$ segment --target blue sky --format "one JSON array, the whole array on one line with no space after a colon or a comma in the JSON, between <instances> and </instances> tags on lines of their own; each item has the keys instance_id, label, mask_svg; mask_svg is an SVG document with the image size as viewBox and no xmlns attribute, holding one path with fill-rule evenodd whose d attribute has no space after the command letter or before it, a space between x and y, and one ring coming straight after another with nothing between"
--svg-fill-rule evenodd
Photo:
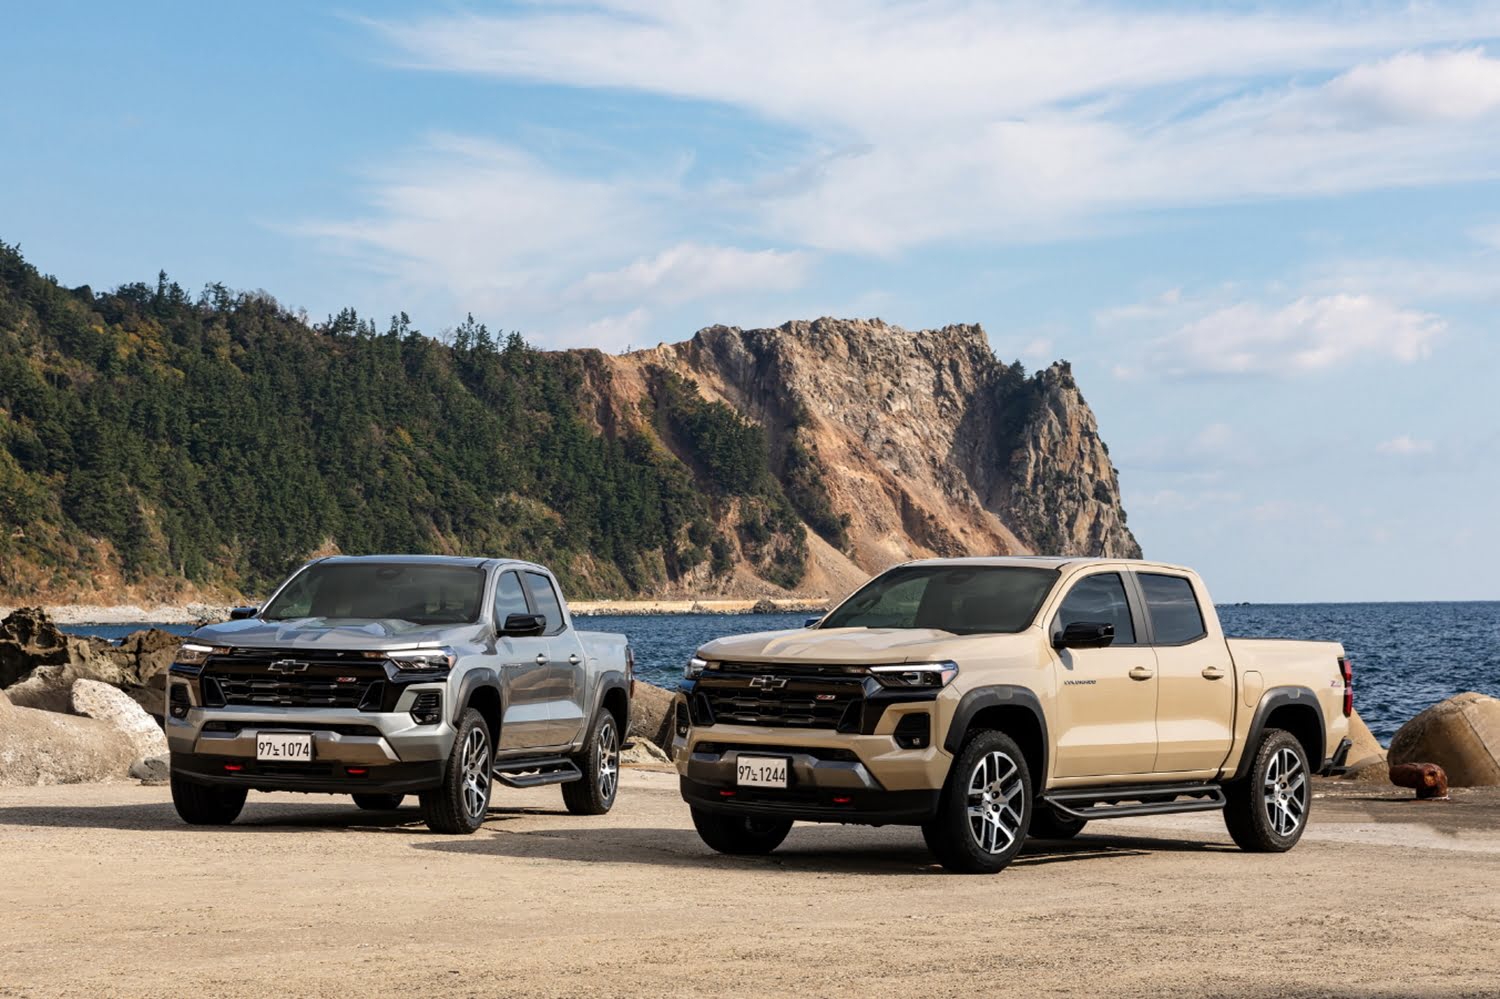
<instances>
[{"instance_id":1,"label":"blue sky","mask_svg":"<svg viewBox=\"0 0 1500 999\"><path fill-rule=\"evenodd\" d=\"M1070 358L1119 468L1130 522L1149 556L1198 565L1221 600L1498 599L1500 548L1492 519L1500 476L1500 4L1176 4L885 2L617 2L556 5L70 4L66 17L37 6L8 10L0 40L0 236L65 283L107 287L166 271L190 289L209 281L265 290L318 320L348 304L379 318L404 309L421 329L439 335L468 313L546 346L636 347L683 339L712 322L754 327L821 315L877 316L912 329L980 321L1001 356L1035 365Z\"/></svg>"}]
</instances>

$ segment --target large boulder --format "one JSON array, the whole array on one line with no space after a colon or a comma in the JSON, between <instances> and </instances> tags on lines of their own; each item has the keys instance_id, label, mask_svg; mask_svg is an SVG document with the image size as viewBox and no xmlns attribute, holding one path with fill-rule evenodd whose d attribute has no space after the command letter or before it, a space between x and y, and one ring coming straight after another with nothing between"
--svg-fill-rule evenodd
<instances>
[{"instance_id":1,"label":"large boulder","mask_svg":"<svg viewBox=\"0 0 1500 999\"><path fill-rule=\"evenodd\" d=\"M134 743L124 732L112 725L94 719L15 706L0 691L0 786L31 786L45 784L74 783L121 778L127 774L137 754Z\"/></svg>"},{"instance_id":2,"label":"large boulder","mask_svg":"<svg viewBox=\"0 0 1500 999\"><path fill-rule=\"evenodd\" d=\"M1393 739L1388 756L1390 765L1408 763L1434 763L1446 770L1451 786L1475 786L1500 785L1500 700L1477 692L1464 692L1424 710L1400 728Z\"/></svg>"},{"instance_id":3,"label":"large boulder","mask_svg":"<svg viewBox=\"0 0 1500 999\"><path fill-rule=\"evenodd\" d=\"M1348 780L1386 780L1386 752L1356 710L1349 720L1349 735L1352 745L1346 760L1348 770L1345 775Z\"/></svg>"},{"instance_id":4,"label":"large boulder","mask_svg":"<svg viewBox=\"0 0 1500 999\"><path fill-rule=\"evenodd\" d=\"M60 631L41 608L17 608L0 623L0 689L7 688L40 665L65 665L87 661L91 657L92 651L89 641L69 636Z\"/></svg>"},{"instance_id":5,"label":"large boulder","mask_svg":"<svg viewBox=\"0 0 1500 999\"><path fill-rule=\"evenodd\" d=\"M636 681L632 700L629 736L647 739L661 747L670 746L672 739L672 708L675 696L672 692L643 681Z\"/></svg>"},{"instance_id":6,"label":"large boulder","mask_svg":"<svg viewBox=\"0 0 1500 999\"><path fill-rule=\"evenodd\" d=\"M90 679L80 679L72 686L72 707L80 714L114 725L126 734L135 746L137 756L165 756L169 750L161 727L137 702L124 692L110 685Z\"/></svg>"},{"instance_id":7,"label":"large boulder","mask_svg":"<svg viewBox=\"0 0 1500 999\"><path fill-rule=\"evenodd\" d=\"M618 762L623 766L646 767L670 766L672 761L666 753L652 741L640 736L635 736L630 744L630 748L622 749Z\"/></svg>"}]
</instances>

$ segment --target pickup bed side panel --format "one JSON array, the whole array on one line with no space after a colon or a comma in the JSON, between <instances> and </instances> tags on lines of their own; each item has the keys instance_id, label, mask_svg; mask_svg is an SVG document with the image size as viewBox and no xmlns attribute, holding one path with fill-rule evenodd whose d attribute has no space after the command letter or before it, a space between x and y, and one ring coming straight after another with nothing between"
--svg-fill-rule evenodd
<instances>
[{"instance_id":1,"label":"pickup bed side panel","mask_svg":"<svg viewBox=\"0 0 1500 999\"><path fill-rule=\"evenodd\" d=\"M1307 756L1315 771L1334 755L1341 740L1348 734L1348 720L1342 713L1343 685L1338 663L1345 652L1339 643L1291 640L1231 638L1227 640L1237 675L1258 674L1265 688L1251 712L1243 702L1238 707L1235 744L1224 766L1225 776L1238 777L1247 771L1267 718L1278 707L1300 708L1305 714L1302 727L1316 744L1308 746Z\"/></svg>"},{"instance_id":2,"label":"pickup bed side panel","mask_svg":"<svg viewBox=\"0 0 1500 999\"><path fill-rule=\"evenodd\" d=\"M581 738L586 738L592 722L609 697L622 699L624 717L619 735L623 743L629 728L630 702L629 682L626 673L626 649L628 641L625 635L616 633L577 631L576 635L587 656L587 669L585 674L586 694L583 700L586 707L586 721Z\"/></svg>"}]
</instances>

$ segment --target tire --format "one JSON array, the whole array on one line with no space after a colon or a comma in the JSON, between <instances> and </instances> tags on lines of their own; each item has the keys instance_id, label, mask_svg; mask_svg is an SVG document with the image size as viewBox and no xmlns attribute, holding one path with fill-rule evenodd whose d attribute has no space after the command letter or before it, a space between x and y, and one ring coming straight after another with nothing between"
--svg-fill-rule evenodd
<instances>
[{"instance_id":1,"label":"tire","mask_svg":"<svg viewBox=\"0 0 1500 999\"><path fill-rule=\"evenodd\" d=\"M1077 836L1088 823L1088 819L1078 819L1063 815L1052 808L1046 806L1035 809L1028 834L1029 837L1053 840L1068 840Z\"/></svg>"},{"instance_id":2,"label":"tire","mask_svg":"<svg viewBox=\"0 0 1500 999\"><path fill-rule=\"evenodd\" d=\"M782 843L793 825L792 820L719 814L691 806L692 821L704 843L718 852L731 855L767 855Z\"/></svg>"},{"instance_id":3,"label":"tire","mask_svg":"<svg viewBox=\"0 0 1500 999\"><path fill-rule=\"evenodd\" d=\"M182 820L191 825L227 825L233 823L241 812L247 797L247 789L209 785L195 782L173 769L169 778L174 807Z\"/></svg>"},{"instance_id":4,"label":"tire","mask_svg":"<svg viewBox=\"0 0 1500 999\"><path fill-rule=\"evenodd\" d=\"M619 783L620 732L618 722L612 712L601 708L591 727L584 751L572 758L583 775L581 779L561 784L564 805L572 815L601 815L610 811L617 795Z\"/></svg>"},{"instance_id":5,"label":"tire","mask_svg":"<svg viewBox=\"0 0 1500 999\"><path fill-rule=\"evenodd\" d=\"M493 747L486 722L477 710L468 707L461 718L440 787L420 793L419 800L423 820L432 831L443 834L468 835L478 830L485 822L493 783Z\"/></svg>"},{"instance_id":6,"label":"tire","mask_svg":"<svg viewBox=\"0 0 1500 999\"><path fill-rule=\"evenodd\" d=\"M1311 802L1310 770L1304 748L1291 733L1277 728L1265 731L1246 778L1225 785L1226 804L1223 811L1226 828L1234 842L1243 850L1250 852L1286 852L1299 841L1307 825Z\"/></svg>"},{"instance_id":7,"label":"tire","mask_svg":"<svg viewBox=\"0 0 1500 999\"><path fill-rule=\"evenodd\" d=\"M369 811L390 811L398 809L406 796L402 794L366 793L352 795L354 803L361 809Z\"/></svg>"},{"instance_id":8,"label":"tire","mask_svg":"<svg viewBox=\"0 0 1500 999\"><path fill-rule=\"evenodd\" d=\"M1035 808L1031 778L1026 761L1014 741L1002 732L982 731L972 736L954 761L941 795L936 816L922 826L924 841L944 868L955 873L996 873L1005 868L1023 848Z\"/></svg>"}]
</instances>

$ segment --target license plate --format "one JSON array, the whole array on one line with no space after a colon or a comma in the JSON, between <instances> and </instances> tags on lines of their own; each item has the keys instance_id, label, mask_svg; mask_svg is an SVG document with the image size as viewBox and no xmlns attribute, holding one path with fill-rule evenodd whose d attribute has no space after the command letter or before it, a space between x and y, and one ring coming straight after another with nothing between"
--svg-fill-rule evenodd
<instances>
[{"instance_id":1,"label":"license plate","mask_svg":"<svg viewBox=\"0 0 1500 999\"><path fill-rule=\"evenodd\" d=\"M788 761L783 758L769 758L740 756L737 760L737 784L743 786L752 786L778 788L786 788L788 784Z\"/></svg>"},{"instance_id":2,"label":"license plate","mask_svg":"<svg viewBox=\"0 0 1500 999\"><path fill-rule=\"evenodd\" d=\"M311 762L313 754L313 740L311 734L292 734L264 733L257 736L257 759L263 761L302 762Z\"/></svg>"}]
</instances>

